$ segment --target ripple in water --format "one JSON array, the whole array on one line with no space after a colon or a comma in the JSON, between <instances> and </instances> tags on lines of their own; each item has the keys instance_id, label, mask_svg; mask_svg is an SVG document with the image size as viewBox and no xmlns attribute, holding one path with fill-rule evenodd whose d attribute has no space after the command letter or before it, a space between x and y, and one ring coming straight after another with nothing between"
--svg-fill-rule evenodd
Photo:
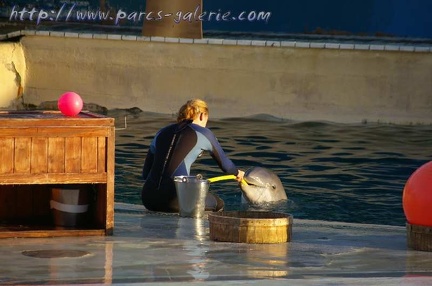
<instances>
[{"instance_id":1,"label":"ripple in water","mask_svg":"<svg viewBox=\"0 0 432 286\"><path fill-rule=\"evenodd\" d=\"M240 168L245 169L254 166L261 166L271 169L280 177L289 198L287 203L264 206L259 207L269 210L294 214L294 218L374 224L405 225L405 220L402 207L402 195L405 182L418 167L431 160L432 126L421 125L411 126L372 124L341 124L322 122L295 122L278 119L270 116L261 115L253 117L211 120L208 126L215 133L228 155ZM143 163L150 143L155 133L162 127L174 120L171 116L148 113L143 113L128 117L128 129L116 131L116 166L115 201L141 205L140 192L143 181L140 176ZM241 193L235 181L221 181L211 185L209 190L220 196L225 202L225 210L235 210L256 209L241 204ZM192 174L202 174L207 178L223 175L214 162L208 154L201 157L192 167Z\"/></svg>"}]
</instances>

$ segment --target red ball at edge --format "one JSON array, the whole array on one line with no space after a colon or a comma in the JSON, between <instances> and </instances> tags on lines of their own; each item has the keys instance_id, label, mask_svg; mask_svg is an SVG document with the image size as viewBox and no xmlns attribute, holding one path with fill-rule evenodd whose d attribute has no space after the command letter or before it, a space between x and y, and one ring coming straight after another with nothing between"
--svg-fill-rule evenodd
<instances>
[{"instance_id":1,"label":"red ball at edge","mask_svg":"<svg viewBox=\"0 0 432 286\"><path fill-rule=\"evenodd\" d=\"M419 168L410 176L405 185L403 192L403 209L408 223L423 226L432 226L432 161L423 165Z\"/></svg>"},{"instance_id":2,"label":"red ball at edge","mask_svg":"<svg viewBox=\"0 0 432 286\"><path fill-rule=\"evenodd\" d=\"M83 102L81 98L77 93L73 92L67 92L63 94L59 97L58 103L58 107L59 109L64 115L69 116L75 116L80 113L83 107Z\"/></svg>"}]
</instances>

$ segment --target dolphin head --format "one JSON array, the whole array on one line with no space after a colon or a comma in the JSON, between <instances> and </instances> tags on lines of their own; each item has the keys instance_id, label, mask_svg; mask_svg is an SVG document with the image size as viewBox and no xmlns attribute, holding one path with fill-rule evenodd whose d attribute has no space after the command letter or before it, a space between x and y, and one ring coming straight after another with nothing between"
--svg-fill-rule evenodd
<instances>
[{"instance_id":1,"label":"dolphin head","mask_svg":"<svg viewBox=\"0 0 432 286\"><path fill-rule=\"evenodd\" d=\"M275 202L283 200L287 200L287 196L282 184L278 176L268 169L261 167L252 167L245 172L244 179L240 184L243 196L246 200L248 202L252 204L260 204L270 202Z\"/></svg>"}]
</instances>

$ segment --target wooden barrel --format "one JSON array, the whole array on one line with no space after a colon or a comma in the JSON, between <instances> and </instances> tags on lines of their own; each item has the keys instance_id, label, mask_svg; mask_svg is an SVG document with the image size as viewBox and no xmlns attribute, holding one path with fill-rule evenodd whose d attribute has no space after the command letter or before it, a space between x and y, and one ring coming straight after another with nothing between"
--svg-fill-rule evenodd
<instances>
[{"instance_id":1,"label":"wooden barrel","mask_svg":"<svg viewBox=\"0 0 432 286\"><path fill-rule=\"evenodd\" d=\"M226 212L210 213L208 216L209 221L210 239L214 241L245 243L279 243L290 242L292 235L292 227L293 221L292 216L288 214L259 211L228 211Z\"/></svg>"},{"instance_id":2,"label":"wooden barrel","mask_svg":"<svg viewBox=\"0 0 432 286\"><path fill-rule=\"evenodd\" d=\"M414 250L427 251L432 251L432 227L416 225L410 224L408 223L406 224L407 228L407 237L408 247Z\"/></svg>"}]
</instances>

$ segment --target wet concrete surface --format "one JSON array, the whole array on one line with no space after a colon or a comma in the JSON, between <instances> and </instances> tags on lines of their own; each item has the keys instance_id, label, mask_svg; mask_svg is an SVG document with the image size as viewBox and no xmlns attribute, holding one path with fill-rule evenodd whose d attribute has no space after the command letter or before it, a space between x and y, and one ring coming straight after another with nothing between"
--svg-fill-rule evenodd
<instances>
[{"instance_id":1,"label":"wet concrete surface","mask_svg":"<svg viewBox=\"0 0 432 286\"><path fill-rule=\"evenodd\" d=\"M153 285L166 284L193 284L218 285L225 284L288 285L432 285L432 253L407 249L405 227L352 224L332 222L300 220L294 218L292 242L271 244L255 244L216 242L209 239L208 219L181 218L175 214L162 214L146 212L141 206L116 204L114 236L100 237L30 238L10 238L0 240L0 285L71 284L116 284L120 285L149 283Z\"/></svg>"}]
</instances>

